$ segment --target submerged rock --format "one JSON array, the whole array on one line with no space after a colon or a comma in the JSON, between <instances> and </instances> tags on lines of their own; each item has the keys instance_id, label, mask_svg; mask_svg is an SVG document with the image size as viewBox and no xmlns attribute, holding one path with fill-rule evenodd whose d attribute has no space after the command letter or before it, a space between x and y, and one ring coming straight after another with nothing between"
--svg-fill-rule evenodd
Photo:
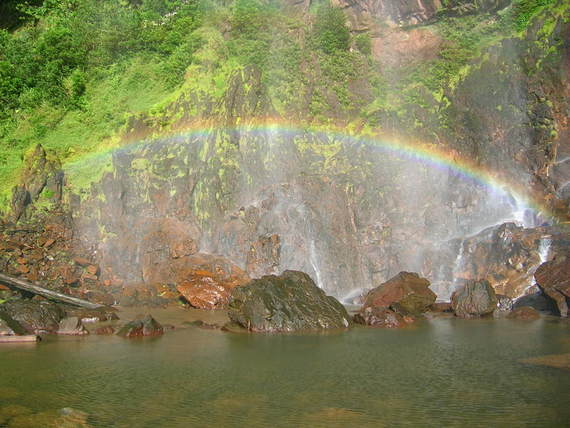
<instances>
[{"instance_id":1,"label":"submerged rock","mask_svg":"<svg viewBox=\"0 0 570 428\"><path fill-rule=\"evenodd\" d=\"M65 316L65 311L58 305L54 303L46 301L26 300L20 300L18 301L8 302L2 305L2 310L10 317L16 321L29 333L35 334L46 333L54 333L58 331L60 322Z\"/></svg>"},{"instance_id":2,"label":"submerged rock","mask_svg":"<svg viewBox=\"0 0 570 428\"><path fill-rule=\"evenodd\" d=\"M470 318L483 316L491 313L496 309L498 300L494 290L487 280L470 280L461 288L453 293L451 301L452 307L456 315L463 318Z\"/></svg>"},{"instance_id":3,"label":"submerged rock","mask_svg":"<svg viewBox=\"0 0 570 428\"><path fill-rule=\"evenodd\" d=\"M248 284L234 289L231 296L228 313L230 320L253 332L286 332L338 328L347 328L350 324L350 318L345 308L335 298L328 296L316 286L312 279L306 273L295 271L286 271L279 276L269 275L252 281Z\"/></svg>"},{"instance_id":4,"label":"submerged rock","mask_svg":"<svg viewBox=\"0 0 570 428\"><path fill-rule=\"evenodd\" d=\"M403 327L415 321L411 316L404 316L396 312L384 307L366 307L354 316L354 322L361 324L375 327L394 328L398 328Z\"/></svg>"},{"instance_id":5,"label":"submerged rock","mask_svg":"<svg viewBox=\"0 0 570 428\"><path fill-rule=\"evenodd\" d=\"M164 330L161 324L156 321L152 316L146 314L146 316L138 318L124 325L117 333L117 335L128 338L132 337L151 336L159 336L163 334Z\"/></svg>"},{"instance_id":6,"label":"submerged rock","mask_svg":"<svg viewBox=\"0 0 570 428\"><path fill-rule=\"evenodd\" d=\"M570 297L570 258L567 254L562 256L544 263L536 270L535 275L536 282L543 291L547 295L555 301L561 317L568 317L568 305Z\"/></svg>"},{"instance_id":7,"label":"submerged rock","mask_svg":"<svg viewBox=\"0 0 570 428\"><path fill-rule=\"evenodd\" d=\"M506 316L510 319L525 320L535 320L540 319L541 315L536 309L526 306L522 306L524 307L519 307L515 309Z\"/></svg>"},{"instance_id":8,"label":"submerged rock","mask_svg":"<svg viewBox=\"0 0 570 428\"><path fill-rule=\"evenodd\" d=\"M371 307L380 308L386 308L390 307L397 312L402 313L402 310L411 314L418 314L427 311L431 305L435 304L436 296L429 288L430 282L426 279L420 277L417 273L401 272L400 273L371 291L367 295L364 302L363 309Z\"/></svg>"}]
</instances>

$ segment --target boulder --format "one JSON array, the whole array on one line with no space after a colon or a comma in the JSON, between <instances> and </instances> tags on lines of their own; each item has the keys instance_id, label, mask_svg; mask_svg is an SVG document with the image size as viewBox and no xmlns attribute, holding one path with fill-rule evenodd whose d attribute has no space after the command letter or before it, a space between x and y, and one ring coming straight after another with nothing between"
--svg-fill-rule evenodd
<instances>
[{"instance_id":1,"label":"boulder","mask_svg":"<svg viewBox=\"0 0 570 428\"><path fill-rule=\"evenodd\" d=\"M190 275L188 279L177 286L176 288L188 303L196 308L203 309L218 309L227 307L232 289L239 284L232 282L227 282L214 273L209 271L197 270Z\"/></svg>"},{"instance_id":2,"label":"boulder","mask_svg":"<svg viewBox=\"0 0 570 428\"><path fill-rule=\"evenodd\" d=\"M527 306L531 307L544 314L551 315L560 316L556 303L550 298L541 291L539 292L523 296L516 300L513 305L513 309L521 307Z\"/></svg>"},{"instance_id":3,"label":"boulder","mask_svg":"<svg viewBox=\"0 0 570 428\"><path fill-rule=\"evenodd\" d=\"M60 321L59 328L56 334L63 335L67 335L80 336L90 334L84 326L80 318L76 317L67 317Z\"/></svg>"},{"instance_id":4,"label":"boulder","mask_svg":"<svg viewBox=\"0 0 570 428\"><path fill-rule=\"evenodd\" d=\"M523 320L527 321L540 319L541 315L537 310L531 307L527 306L523 306L515 309L507 315L507 318L512 319Z\"/></svg>"},{"instance_id":5,"label":"boulder","mask_svg":"<svg viewBox=\"0 0 570 428\"><path fill-rule=\"evenodd\" d=\"M436 297L435 293L429 289L430 282L426 279L420 277L417 273L401 272L399 274L369 292L366 297L364 302L363 309L370 307L387 308L397 305L398 307L411 314L418 314L427 311L431 305L435 303ZM401 313L401 310L396 311Z\"/></svg>"},{"instance_id":6,"label":"boulder","mask_svg":"<svg viewBox=\"0 0 570 428\"><path fill-rule=\"evenodd\" d=\"M117 333L117 335L128 338L134 337L151 336L159 336L163 334L164 330L161 324L156 321L151 315L147 315L145 316L140 316L136 319L124 325Z\"/></svg>"},{"instance_id":7,"label":"boulder","mask_svg":"<svg viewBox=\"0 0 570 428\"><path fill-rule=\"evenodd\" d=\"M375 327L394 328L401 328L411 323L415 320L408 316L403 316L396 312L384 307L366 307L354 316L354 320L356 323Z\"/></svg>"},{"instance_id":8,"label":"boulder","mask_svg":"<svg viewBox=\"0 0 570 428\"><path fill-rule=\"evenodd\" d=\"M233 289L230 300L228 314L231 321L253 332L286 332L340 328L347 328L350 324L350 317L342 304L332 297L327 295L315 285L314 281L305 273L297 271L286 271L279 276L269 275L252 281L246 285Z\"/></svg>"},{"instance_id":9,"label":"boulder","mask_svg":"<svg viewBox=\"0 0 570 428\"><path fill-rule=\"evenodd\" d=\"M58 331L60 322L65 316L65 311L58 305L48 301L26 300L10 301L2 305L3 312L21 325L25 329L28 334L55 333Z\"/></svg>"},{"instance_id":10,"label":"boulder","mask_svg":"<svg viewBox=\"0 0 570 428\"><path fill-rule=\"evenodd\" d=\"M538 285L544 293L555 301L561 317L568 317L568 305L570 297L570 255L561 255L550 261L546 262L539 266L535 273L535 278Z\"/></svg>"},{"instance_id":11,"label":"boulder","mask_svg":"<svg viewBox=\"0 0 570 428\"><path fill-rule=\"evenodd\" d=\"M467 318L480 317L491 313L496 309L498 301L494 290L487 280L470 280L461 288L452 294L451 302L453 310L458 317Z\"/></svg>"}]
</instances>

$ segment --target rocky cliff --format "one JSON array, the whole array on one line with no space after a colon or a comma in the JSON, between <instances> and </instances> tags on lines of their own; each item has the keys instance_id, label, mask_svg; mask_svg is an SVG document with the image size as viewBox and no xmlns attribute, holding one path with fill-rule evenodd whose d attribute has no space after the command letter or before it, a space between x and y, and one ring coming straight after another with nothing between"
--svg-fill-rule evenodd
<instances>
[{"instance_id":1,"label":"rocky cliff","mask_svg":"<svg viewBox=\"0 0 570 428\"><path fill-rule=\"evenodd\" d=\"M210 92L195 77L216 69L212 62L202 62L187 71L188 86L165 109L132 117L120 134L121 143L111 152L101 152L62 166L67 181L61 196L54 165L40 167L41 190L27 171L13 197L12 220L32 216L42 191L62 204L72 216L76 251L87 255L100 266L99 281L125 284L176 283L199 254L218 254L254 278L291 269L305 271L329 294L348 299L391 278L400 271L416 271L428 278L440 298L448 299L460 279L486 279L502 293L516 298L533 286L532 273L545 257L544 242L552 233L546 228L525 232L516 228L546 226L566 218L570 199L570 134L568 129L570 54L570 26L563 1L537 11L523 31L507 32L496 28L516 6L504 1L456 2L394 0L361 1L333 1L346 14L355 61L339 79L330 61L311 54L300 59L294 77L299 92L286 95L270 68L242 66L229 73L222 91ZM310 2L295 3L292 14L309 26L313 21ZM457 39L463 24L478 29L472 51ZM308 35L295 27L286 33L295 43L308 44ZM369 36L370 55L357 54L360 37ZM526 200L519 200L514 189L525 189ZM479 175L466 173L464 158ZM501 253L501 263L489 255ZM283 56L275 47L276 62ZM31 159L42 159L41 149ZM466 37L476 34L465 28ZM518 221L518 226L500 224Z\"/></svg>"}]
</instances>

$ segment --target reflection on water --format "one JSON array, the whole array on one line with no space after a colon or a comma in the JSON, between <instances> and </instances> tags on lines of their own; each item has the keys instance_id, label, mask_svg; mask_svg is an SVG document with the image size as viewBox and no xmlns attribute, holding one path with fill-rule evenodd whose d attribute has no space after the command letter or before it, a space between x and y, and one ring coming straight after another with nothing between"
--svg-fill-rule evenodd
<instances>
[{"instance_id":1,"label":"reflection on water","mask_svg":"<svg viewBox=\"0 0 570 428\"><path fill-rule=\"evenodd\" d=\"M0 408L15 404L23 405L35 413L70 407L89 413L89 425L96 427L328 427L437 426L562 426L570 419L570 409L567 405L570 371L522 363L522 359L570 352L568 323L541 321L526 323L503 320L481 320L433 319L413 329L396 331L358 328L337 334L296 336L232 334L189 327L177 330L157 339L123 339L118 337L50 338L36 346L4 346L0 348Z\"/></svg>"}]
</instances>

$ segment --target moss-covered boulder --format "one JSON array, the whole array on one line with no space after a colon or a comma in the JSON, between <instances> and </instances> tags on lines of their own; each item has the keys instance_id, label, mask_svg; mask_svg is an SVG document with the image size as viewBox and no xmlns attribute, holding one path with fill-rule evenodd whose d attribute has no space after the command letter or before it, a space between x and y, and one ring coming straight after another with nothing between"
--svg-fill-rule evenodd
<instances>
[{"instance_id":1,"label":"moss-covered boulder","mask_svg":"<svg viewBox=\"0 0 570 428\"><path fill-rule=\"evenodd\" d=\"M451 300L452 308L457 316L463 318L470 318L479 317L493 313L497 306L498 300L494 290L488 281L484 280L470 280L461 288L453 293Z\"/></svg>"},{"instance_id":2,"label":"moss-covered boulder","mask_svg":"<svg viewBox=\"0 0 570 428\"><path fill-rule=\"evenodd\" d=\"M351 323L349 315L343 305L334 298L325 294L306 273L295 271L286 271L279 276L269 275L252 281L248 284L234 289L230 300L228 314L231 321L253 332L287 332L341 328L347 328Z\"/></svg>"}]
</instances>

